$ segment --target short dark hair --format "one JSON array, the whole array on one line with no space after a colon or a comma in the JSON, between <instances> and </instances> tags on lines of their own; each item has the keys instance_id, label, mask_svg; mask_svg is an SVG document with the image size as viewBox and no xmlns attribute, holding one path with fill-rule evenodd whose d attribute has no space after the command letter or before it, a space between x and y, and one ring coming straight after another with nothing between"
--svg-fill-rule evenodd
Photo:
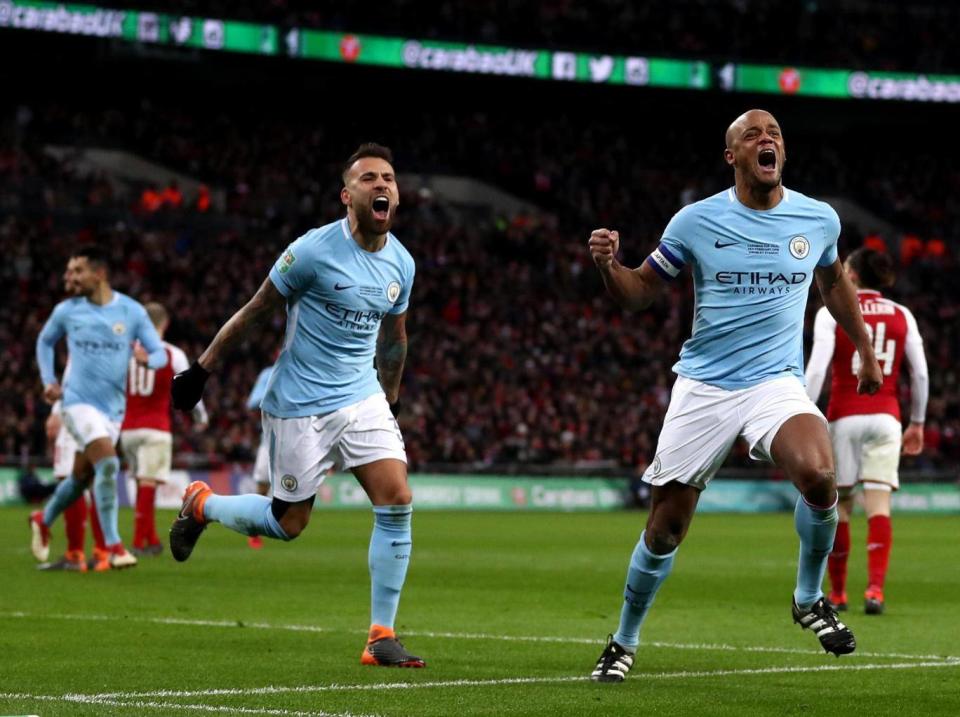
<instances>
[{"instance_id":1,"label":"short dark hair","mask_svg":"<svg viewBox=\"0 0 960 717\"><path fill-rule=\"evenodd\" d=\"M343 165L342 170L342 180L346 182L347 173L352 166L357 160L368 157L373 157L382 159L393 165L393 154L390 148L379 144L370 142L361 144L350 156Z\"/></svg>"},{"instance_id":2,"label":"short dark hair","mask_svg":"<svg viewBox=\"0 0 960 717\"><path fill-rule=\"evenodd\" d=\"M86 258L88 263L95 267L101 267L109 271L109 256L105 250L101 247L96 245L89 245L76 248L71 254L69 258Z\"/></svg>"},{"instance_id":3,"label":"short dark hair","mask_svg":"<svg viewBox=\"0 0 960 717\"><path fill-rule=\"evenodd\" d=\"M893 259L887 254L867 247L861 247L851 252L847 259L850 266L858 275L861 286L865 288L878 290L892 286L895 280L895 271Z\"/></svg>"}]
</instances>

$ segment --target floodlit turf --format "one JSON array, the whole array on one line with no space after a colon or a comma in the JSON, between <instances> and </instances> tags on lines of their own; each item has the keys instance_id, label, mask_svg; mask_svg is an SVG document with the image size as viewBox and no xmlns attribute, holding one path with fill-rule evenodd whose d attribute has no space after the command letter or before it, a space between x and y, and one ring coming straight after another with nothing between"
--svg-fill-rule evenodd
<instances>
[{"instance_id":1,"label":"floodlit turf","mask_svg":"<svg viewBox=\"0 0 960 717\"><path fill-rule=\"evenodd\" d=\"M429 662L425 670L392 670L358 665L368 621L367 545L372 519L368 512L316 513L307 533L291 544L270 542L259 552L248 549L245 539L216 525L206 532L189 562L178 565L168 555L143 561L136 569L105 574L40 573L28 551L27 508L0 508L0 715L194 715L208 713L270 715L738 715L960 715L960 548L956 517L896 516L894 522L895 543L887 589L888 614L865 617L858 598L865 584L864 519L854 521L848 620L859 641L857 654L839 659L823 654L814 636L792 624L789 612L797 546L791 516L699 516L649 617L634 670L622 685L597 685L586 680L608 632L615 630L626 563L644 517L640 514L415 514L413 559L400 612L399 631L407 646ZM54 528L54 551L63 548L62 523ZM124 512L120 524L128 529L132 515Z\"/></svg>"}]
</instances>

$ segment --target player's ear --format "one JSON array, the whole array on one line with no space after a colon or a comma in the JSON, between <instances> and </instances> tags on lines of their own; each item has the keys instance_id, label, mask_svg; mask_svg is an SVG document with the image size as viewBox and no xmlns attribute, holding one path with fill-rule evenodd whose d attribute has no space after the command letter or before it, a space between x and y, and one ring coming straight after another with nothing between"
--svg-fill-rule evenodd
<instances>
[{"instance_id":1,"label":"player's ear","mask_svg":"<svg viewBox=\"0 0 960 717\"><path fill-rule=\"evenodd\" d=\"M724 149L724 158L727 164L733 166L735 162L734 152L729 148Z\"/></svg>"},{"instance_id":2,"label":"player's ear","mask_svg":"<svg viewBox=\"0 0 960 717\"><path fill-rule=\"evenodd\" d=\"M350 206L350 196L349 191L345 185L341 190L340 197L341 195L341 201L344 206Z\"/></svg>"}]
</instances>

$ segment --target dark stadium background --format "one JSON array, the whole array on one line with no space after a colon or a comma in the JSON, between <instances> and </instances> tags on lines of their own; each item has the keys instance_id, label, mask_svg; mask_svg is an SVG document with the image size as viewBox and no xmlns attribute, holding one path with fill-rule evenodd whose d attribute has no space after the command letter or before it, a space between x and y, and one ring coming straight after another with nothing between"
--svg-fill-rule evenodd
<instances>
[{"instance_id":1,"label":"dark stadium background","mask_svg":"<svg viewBox=\"0 0 960 717\"><path fill-rule=\"evenodd\" d=\"M408 321L410 344L399 415L414 471L636 475L651 459L673 375L669 370L689 329L692 298L687 279L650 313L625 315L605 297L586 250L588 232L597 225L620 228L627 262L639 263L683 200L698 199L729 185L730 173L722 161L723 129L740 112L757 105L775 112L784 129L788 156L784 183L805 193L855 202L888 228L844 222L841 255L869 240L882 241L902 266L892 296L914 309L926 344L932 384L925 453L902 464L908 478L955 480L960 459L960 404L956 358L960 353L957 271L960 182L957 105L811 98L603 86L365 67L138 45L116 41L0 29L0 247L3 254L0 314L0 461L9 466L49 464L41 389L33 353L36 333L62 294L60 275L71 248L91 240L114 250L114 285L139 299L163 301L174 316L168 338L194 358L224 320L251 295L282 248L300 234L339 215L339 163L363 140L391 145L399 174L468 176L503 190L531 207L515 213L443 201L427 192L406 191L394 231L417 258L418 273ZM960 10L951 3L811 3L701 2L667 3L454 3L350 4L332 11L304 9L308 3L125 3L118 6L397 35L723 61L751 60L816 66L960 73L960 57L949 30L960 26ZM210 431L194 434L178 416L175 461L180 467L210 467L253 460L259 420L243 407L248 391L282 339L282 315L248 342L209 386ZM206 183L217 199L211 212L197 212L187 191L183 208L147 212L139 205L143 184L117 194L103 176L83 177L45 152L46 146L120 148ZM737 449L726 465L736 475L768 475ZM819 305L813 294L807 320Z\"/></svg>"}]
</instances>

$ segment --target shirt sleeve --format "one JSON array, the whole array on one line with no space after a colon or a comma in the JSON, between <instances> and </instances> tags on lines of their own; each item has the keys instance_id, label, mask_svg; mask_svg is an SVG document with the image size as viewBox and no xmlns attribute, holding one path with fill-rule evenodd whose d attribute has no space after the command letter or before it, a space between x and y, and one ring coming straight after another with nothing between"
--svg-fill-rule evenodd
<instances>
[{"instance_id":1,"label":"shirt sleeve","mask_svg":"<svg viewBox=\"0 0 960 717\"><path fill-rule=\"evenodd\" d=\"M315 278L315 268L311 259L311 246L308 240L312 234L308 232L293 242L286 248L272 268L269 274L270 280L281 294L288 298L304 291Z\"/></svg>"},{"instance_id":2,"label":"shirt sleeve","mask_svg":"<svg viewBox=\"0 0 960 717\"><path fill-rule=\"evenodd\" d=\"M903 309L907 324L907 332L904 350L910 373L911 395L910 420L915 423L924 423L929 394L929 379L928 368L922 341L916 320L909 310Z\"/></svg>"},{"instance_id":3,"label":"shirt sleeve","mask_svg":"<svg viewBox=\"0 0 960 717\"><path fill-rule=\"evenodd\" d=\"M148 352L148 358L147 367L153 369L158 369L166 366L168 359L166 349L156 329L142 305L138 305L139 322L136 337Z\"/></svg>"},{"instance_id":4,"label":"shirt sleeve","mask_svg":"<svg viewBox=\"0 0 960 717\"><path fill-rule=\"evenodd\" d=\"M393 306L388 313L396 315L404 313L408 307L414 281L416 268L414 261L410 258L407 273L408 277L400 288L399 296Z\"/></svg>"},{"instance_id":5,"label":"shirt sleeve","mask_svg":"<svg viewBox=\"0 0 960 717\"><path fill-rule=\"evenodd\" d=\"M174 373L177 374L189 369L189 361L183 351L178 347L170 345L171 363L171 367Z\"/></svg>"},{"instance_id":6,"label":"shirt sleeve","mask_svg":"<svg viewBox=\"0 0 960 717\"><path fill-rule=\"evenodd\" d=\"M675 214L668 224L664 231L658 246L646 259L647 263L666 281L674 281L692 257L689 249L696 229L696 216L690 207L686 207Z\"/></svg>"},{"instance_id":7,"label":"shirt sleeve","mask_svg":"<svg viewBox=\"0 0 960 717\"><path fill-rule=\"evenodd\" d=\"M56 382L56 376L54 370L54 349L57 342L66 332L66 326L65 315L67 310L65 304L61 303L57 305L38 335L36 343L36 356L43 385L46 386Z\"/></svg>"},{"instance_id":8,"label":"shirt sleeve","mask_svg":"<svg viewBox=\"0 0 960 717\"><path fill-rule=\"evenodd\" d=\"M827 204L824 221L825 247L818 262L818 266L825 267L833 265L838 259L837 245L841 229L839 217L836 211Z\"/></svg>"},{"instance_id":9,"label":"shirt sleeve","mask_svg":"<svg viewBox=\"0 0 960 717\"><path fill-rule=\"evenodd\" d=\"M834 352L836 337L836 321L826 307L822 307L815 316L813 346L806 370L805 377L807 394L815 403L819 397Z\"/></svg>"}]
</instances>

